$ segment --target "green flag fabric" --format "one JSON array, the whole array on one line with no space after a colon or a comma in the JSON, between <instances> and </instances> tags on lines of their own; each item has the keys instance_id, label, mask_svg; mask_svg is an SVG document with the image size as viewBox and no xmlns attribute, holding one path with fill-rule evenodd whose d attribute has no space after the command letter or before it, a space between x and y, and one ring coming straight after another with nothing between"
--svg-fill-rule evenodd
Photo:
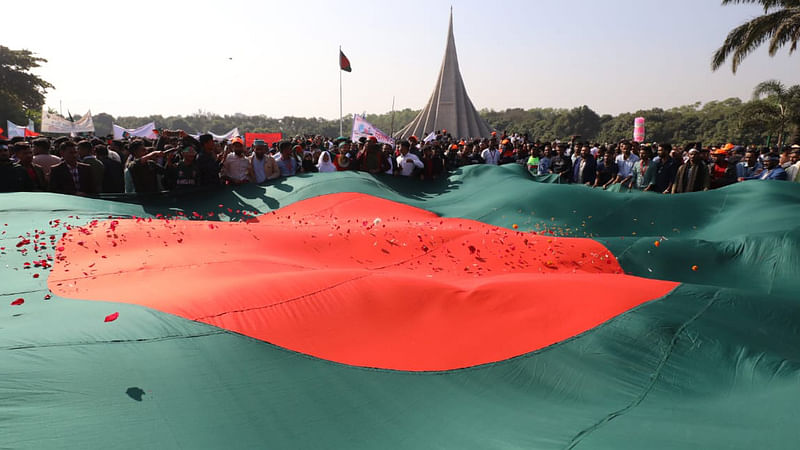
<instances>
[{"instance_id":1,"label":"green flag fabric","mask_svg":"<svg viewBox=\"0 0 800 450\"><path fill-rule=\"evenodd\" d=\"M529 448L546 449L797 448L800 411L800 255L800 187L787 182L744 182L714 191L667 196L630 192L625 195L580 186L538 183L520 166L468 166L432 183L349 172L300 175L268 184L160 196L93 199L42 193L0 194L0 448ZM509 334L519 341L488 345L470 340L472 333L485 333L481 341ZM363 335L346 345L336 340L356 326ZM274 297L269 304L247 307L262 292ZM299 275L291 267L314 263L318 266ZM151 295L153 282L168 287ZM343 279L337 287L321 275ZM206 296L197 284L215 289ZM297 241L281 242L291 232ZM384 296L403 304L385 304ZM593 321L574 322L590 314Z\"/></svg>"}]
</instances>

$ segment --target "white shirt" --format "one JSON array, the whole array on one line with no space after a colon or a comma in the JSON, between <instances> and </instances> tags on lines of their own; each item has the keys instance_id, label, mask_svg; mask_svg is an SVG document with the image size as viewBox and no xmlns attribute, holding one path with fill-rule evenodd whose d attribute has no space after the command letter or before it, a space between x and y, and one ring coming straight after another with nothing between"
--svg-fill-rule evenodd
<instances>
[{"instance_id":1,"label":"white shirt","mask_svg":"<svg viewBox=\"0 0 800 450\"><path fill-rule=\"evenodd\" d=\"M236 181L243 181L248 179L248 166L250 165L250 161L247 157L243 155L240 157L232 152L226 156L223 166L223 174Z\"/></svg>"},{"instance_id":2,"label":"white shirt","mask_svg":"<svg viewBox=\"0 0 800 450\"><path fill-rule=\"evenodd\" d=\"M264 167L264 163L266 162L265 158L272 157L268 154L264 155L264 159L259 160L254 153L249 159L252 165L256 183L261 183L266 181L266 175Z\"/></svg>"},{"instance_id":3,"label":"white shirt","mask_svg":"<svg viewBox=\"0 0 800 450\"><path fill-rule=\"evenodd\" d=\"M411 153L407 153L406 155L401 155L397 157L397 163L400 170L402 176L410 176L414 170L415 167L422 169L424 166L423 162L415 155Z\"/></svg>"},{"instance_id":4,"label":"white shirt","mask_svg":"<svg viewBox=\"0 0 800 450\"><path fill-rule=\"evenodd\" d=\"M487 148L481 152L481 157L486 164L498 165L501 154L499 150Z\"/></svg>"},{"instance_id":5,"label":"white shirt","mask_svg":"<svg viewBox=\"0 0 800 450\"><path fill-rule=\"evenodd\" d=\"M631 153L627 159L625 159L624 154L621 154L616 157L615 161L618 167L618 175L623 179L633 175L633 168L635 163L639 161L639 157L632 153Z\"/></svg>"},{"instance_id":6,"label":"white shirt","mask_svg":"<svg viewBox=\"0 0 800 450\"><path fill-rule=\"evenodd\" d=\"M800 179L796 179L798 175L798 172L800 172L800 162L799 162L790 166L786 169L785 170L787 174L787 180L791 182L794 181L800 181Z\"/></svg>"}]
</instances>

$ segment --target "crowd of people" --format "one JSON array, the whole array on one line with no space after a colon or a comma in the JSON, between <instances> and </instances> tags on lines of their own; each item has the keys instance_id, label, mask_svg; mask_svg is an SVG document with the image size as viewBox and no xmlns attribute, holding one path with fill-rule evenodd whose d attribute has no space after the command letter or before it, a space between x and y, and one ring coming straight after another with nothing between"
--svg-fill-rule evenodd
<instances>
[{"instance_id":1,"label":"crowd of people","mask_svg":"<svg viewBox=\"0 0 800 450\"><path fill-rule=\"evenodd\" d=\"M800 144L777 149L726 145L704 146L697 142L680 146L667 143L649 144L627 141L609 144L582 142L575 138L568 142L538 142L517 134L492 133L491 137L475 139L456 139L443 130L421 142L415 135L394 145L379 142L373 137L352 141L344 137L301 136L270 144L257 139L248 147L240 137L218 142L209 133L195 138L179 130L159 130L157 139L102 139L90 136L82 138L15 138L10 141L0 141L0 192L43 191L82 195L109 193L151 193L210 185L260 183L308 172L363 171L378 175L409 177L432 181L459 167L476 164L521 164L537 177L546 176L551 181L580 184L604 189L619 183L620 188L668 194L709 190L748 180L782 180L800 182Z\"/></svg>"}]
</instances>

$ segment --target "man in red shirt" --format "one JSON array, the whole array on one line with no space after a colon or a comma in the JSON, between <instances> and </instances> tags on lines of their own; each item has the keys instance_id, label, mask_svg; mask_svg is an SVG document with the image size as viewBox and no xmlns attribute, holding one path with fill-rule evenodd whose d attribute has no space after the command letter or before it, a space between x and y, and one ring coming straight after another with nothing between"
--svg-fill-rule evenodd
<instances>
[{"instance_id":1,"label":"man in red shirt","mask_svg":"<svg viewBox=\"0 0 800 450\"><path fill-rule=\"evenodd\" d=\"M712 152L713 162L709 167L710 177L710 188L714 189L726 186L735 183L737 180L736 167L728 161L728 152L724 149L717 149Z\"/></svg>"}]
</instances>

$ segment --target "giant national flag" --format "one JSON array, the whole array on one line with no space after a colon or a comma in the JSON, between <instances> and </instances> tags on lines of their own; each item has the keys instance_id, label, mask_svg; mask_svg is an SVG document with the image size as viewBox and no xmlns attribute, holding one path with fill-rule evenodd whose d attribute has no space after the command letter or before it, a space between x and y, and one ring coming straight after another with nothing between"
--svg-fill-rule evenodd
<instances>
[{"instance_id":1,"label":"giant national flag","mask_svg":"<svg viewBox=\"0 0 800 450\"><path fill-rule=\"evenodd\" d=\"M38 193L0 194L0 362L0 444L10 448L443 448L459 449L516 448L556 449L795 448L800 435L796 422L800 402L799 259L800 188L788 182L746 182L707 192L671 196L601 191L582 186L536 183L520 166L466 166L448 177L428 183L356 172L309 174L262 186L252 185L142 199L97 199ZM753 205L772 201L755 215Z\"/></svg>"}]
</instances>

